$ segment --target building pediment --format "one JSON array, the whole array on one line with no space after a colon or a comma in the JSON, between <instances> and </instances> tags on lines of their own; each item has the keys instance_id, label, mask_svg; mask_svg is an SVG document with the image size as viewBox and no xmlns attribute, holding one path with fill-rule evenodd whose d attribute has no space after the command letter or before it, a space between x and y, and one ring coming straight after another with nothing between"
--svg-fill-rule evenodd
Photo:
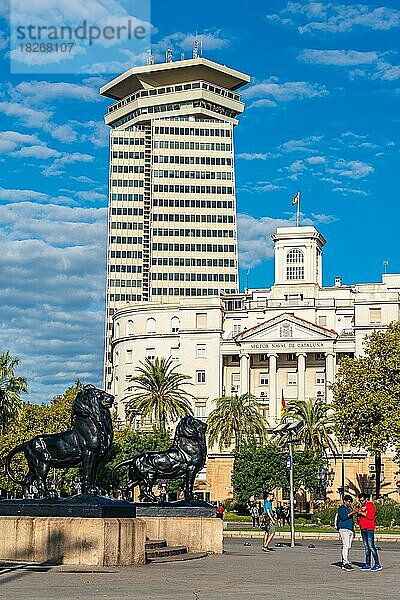
<instances>
[{"instance_id":1,"label":"building pediment","mask_svg":"<svg viewBox=\"0 0 400 600\"><path fill-rule=\"evenodd\" d=\"M283 313L283 314L240 333L235 337L235 341L242 346L256 350L268 350L281 349L289 351L313 351L324 350L327 345L331 345L337 339L338 335L335 331L326 329L308 321L299 318L289 313Z\"/></svg>"}]
</instances>

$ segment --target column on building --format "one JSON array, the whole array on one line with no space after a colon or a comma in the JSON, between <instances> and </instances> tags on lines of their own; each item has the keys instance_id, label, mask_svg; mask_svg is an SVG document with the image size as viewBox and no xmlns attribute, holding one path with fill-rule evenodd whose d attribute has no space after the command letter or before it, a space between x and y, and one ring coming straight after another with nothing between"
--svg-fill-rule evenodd
<instances>
[{"instance_id":1,"label":"column on building","mask_svg":"<svg viewBox=\"0 0 400 600\"><path fill-rule=\"evenodd\" d=\"M326 389L326 402L331 403L333 399L333 395L329 385L335 381L335 370L336 358L335 353L329 352L325 354L326 360L326 381L325 385Z\"/></svg>"},{"instance_id":2,"label":"column on building","mask_svg":"<svg viewBox=\"0 0 400 600\"><path fill-rule=\"evenodd\" d=\"M297 390L298 394L297 395L299 400L305 400L305 384L306 362L306 353L297 353Z\"/></svg>"},{"instance_id":3,"label":"column on building","mask_svg":"<svg viewBox=\"0 0 400 600\"><path fill-rule=\"evenodd\" d=\"M240 393L241 395L249 393L250 367L250 358L249 354L240 354Z\"/></svg>"},{"instance_id":4,"label":"column on building","mask_svg":"<svg viewBox=\"0 0 400 600\"><path fill-rule=\"evenodd\" d=\"M269 354L269 413L271 421L276 421L279 413L277 402L277 362L278 354Z\"/></svg>"}]
</instances>

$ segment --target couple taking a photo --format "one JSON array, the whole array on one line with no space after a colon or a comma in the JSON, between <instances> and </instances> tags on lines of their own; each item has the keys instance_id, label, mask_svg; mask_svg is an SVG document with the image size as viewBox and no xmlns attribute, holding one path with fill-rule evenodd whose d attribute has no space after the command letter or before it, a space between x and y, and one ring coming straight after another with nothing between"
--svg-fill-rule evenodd
<instances>
[{"instance_id":1,"label":"couple taking a photo","mask_svg":"<svg viewBox=\"0 0 400 600\"><path fill-rule=\"evenodd\" d=\"M355 536L354 527L354 516L355 514L360 528L365 551L365 563L361 568L362 571L381 571L382 567L380 564L377 550L375 545L374 534L376 526L376 509L374 504L369 499L369 495L365 493L361 493L358 497L360 503L360 507L352 507L353 498L349 495L343 496L343 503L338 510L336 520L336 524L342 543L342 569L348 571L355 570L349 560L349 554L353 540ZM375 564L371 566L371 554Z\"/></svg>"}]
</instances>

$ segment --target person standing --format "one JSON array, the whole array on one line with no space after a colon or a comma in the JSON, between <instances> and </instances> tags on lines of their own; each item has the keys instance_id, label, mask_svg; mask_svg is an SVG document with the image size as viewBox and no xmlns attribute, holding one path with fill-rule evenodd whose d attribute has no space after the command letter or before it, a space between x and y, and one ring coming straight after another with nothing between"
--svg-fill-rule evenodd
<instances>
[{"instance_id":1,"label":"person standing","mask_svg":"<svg viewBox=\"0 0 400 600\"><path fill-rule=\"evenodd\" d=\"M352 498L349 494L343 497L343 504L339 507L337 515L337 526L342 543L342 569L348 571L354 570L354 568L349 561L349 554L354 536L354 524L353 515L356 511L351 510Z\"/></svg>"},{"instance_id":2,"label":"person standing","mask_svg":"<svg viewBox=\"0 0 400 600\"><path fill-rule=\"evenodd\" d=\"M223 516L225 509L222 503L218 502L216 509L216 516L222 520L223 520Z\"/></svg>"},{"instance_id":3,"label":"person standing","mask_svg":"<svg viewBox=\"0 0 400 600\"><path fill-rule=\"evenodd\" d=\"M250 507L250 514L252 518L252 526L253 528L258 527L260 527L259 513L259 509L258 504L254 501L252 501Z\"/></svg>"},{"instance_id":4,"label":"person standing","mask_svg":"<svg viewBox=\"0 0 400 600\"><path fill-rule=\"evenodd\" d=\"M269 544L270 544L275 534L276 528L276 523L272 507L273 494L267 492L264 496L263 521L265 531L263 539L263 543L262 550L265 552L270 552Z\"/></svg>"},{"instance_id":5,"label":"person standing","mask_svg":"<svg viewBox=\"0 0 400 600\"><path fill-rule=\"evenodd\" d=\"M356 510L359 525L361 530L361 534L365 550L365 563L360 570L381 571L383 567L380 565L378 553L375 544L374 536L376 525L376 509L374 503L369 501L369 494L361 493L358 497L361 505L359 509ZM371 553L374 559L374 566L371 567Z\"/></svg>"}]
</instances>

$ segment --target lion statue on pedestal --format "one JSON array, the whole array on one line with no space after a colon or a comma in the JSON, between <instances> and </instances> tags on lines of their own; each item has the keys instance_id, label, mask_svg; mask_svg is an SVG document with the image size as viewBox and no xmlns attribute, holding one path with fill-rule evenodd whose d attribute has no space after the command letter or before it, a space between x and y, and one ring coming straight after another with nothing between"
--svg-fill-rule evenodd
<instances>
[{"instance_id":1,"label":"lion statue on pedestal","mask_svg":"<svg viewBox=\"0 0 400 600\"><path fill-rule=\"evenodd\" d=\"M36 436L30 440L19 445L12 450L6 458L6 469L9 476L14 482L22 485L24 497L28 497L31 485L35 483L40 496L46 498L50 496L46 483L47 476L51 468L67 468L82 465L83 470L82 493L97 494L96 477L100 459L105 456L109 449L113 440L113 429L110 411L114 400L113 396L89 384L83 387L78 393L73 404L71 426L68 430L53 434L44 434ZM16 480L11 469L11 462L13 457L22 451L25 456L29 469L22 481Z\"/></svg>"},{"instance_id":2,"label":"lion statue on pedestal","mask_svg":"<svg viewBox=\"0 0 400 600\"><path fill-rule=\"evenodd\" d=\"M129 481L126 488L126 492L139 485L141 493L140 498L155 503L158 499L153 492L152 488L159 479L169 480L181 477L185 477L184 492L185 500L189 502L193 501L193 488L196 476L206 463L207 451L205 432L207 425L200 420L188 415L178 423L175 434L173 444L168 450L158 452L154 451L140 453L117 464L113 469L113 480L116 471L124 466L129 466Z\"/></svg>"}]
</instances>

